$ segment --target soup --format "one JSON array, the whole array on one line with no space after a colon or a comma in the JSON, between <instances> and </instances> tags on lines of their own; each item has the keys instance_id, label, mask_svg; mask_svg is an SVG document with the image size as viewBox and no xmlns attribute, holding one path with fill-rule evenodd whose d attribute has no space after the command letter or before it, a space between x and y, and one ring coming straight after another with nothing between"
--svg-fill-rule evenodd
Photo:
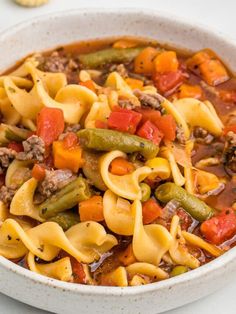
<instances>
[{"instance_id":1,"label":"soup","mask_svg":"<svg viewBox=\"0 0 236 314\"><path fill-rule=\"evenodd\" d=\"M130 37L122 37L80 42L45 52L36 53L26 58L0 76L0 110L1 114L0 137L0 255L37 273L64 281L81 284L119 286L134 286L152 283L185 273L213 260L234 246L236 239L236 85L236 79L216 53L209 49L193 52L178 49L153 41Z\"/></svg>"}]
</instances>

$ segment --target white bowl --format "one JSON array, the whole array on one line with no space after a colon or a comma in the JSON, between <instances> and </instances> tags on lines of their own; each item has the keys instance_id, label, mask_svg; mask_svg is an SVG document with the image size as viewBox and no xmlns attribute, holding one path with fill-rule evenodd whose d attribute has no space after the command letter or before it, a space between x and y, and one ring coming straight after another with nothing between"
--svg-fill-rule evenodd
<instances>
[{"instance_id":1,"label":"white bowl","mask_svg":"<svg viewBox=\"0 0 236 314\"><path fill-rule=\"evenodd\" d=\"M222 256L204 266L183 275L157 283L139 287L130 287L124 288L87 286L62 282L39 275L18 266L4 258L0 256L0 291L9 296L39 308L58 313L80 313L87 314L96 313L109 314L141 313L156 314L180 306L198 299L224 286L230 278L232 273L236 268L236 247ZM232 68L236 69L236 44L225 37L203 28L165 14L151 11L123 9L97 9L89 10L85 9L49 15L20 24L0 34L0 45L1 49L0 68L2 70L11 65L22 57L34 51L47 49L59 45L83 39L108 36L127 35L134 35L158 39L163 42L173 43L178 46L195 50L207 47L214 49Z\"/></svg>"}]
</instances>

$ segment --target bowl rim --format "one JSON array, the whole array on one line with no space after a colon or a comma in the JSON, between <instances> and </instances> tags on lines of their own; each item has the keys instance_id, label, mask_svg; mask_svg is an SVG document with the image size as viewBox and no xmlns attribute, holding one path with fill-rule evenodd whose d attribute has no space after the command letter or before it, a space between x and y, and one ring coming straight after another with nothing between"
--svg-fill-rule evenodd
<instances>
[{"instance_id":1,"label":"bowl rim","mask_svg":"<svg viewBox=\"0 0 236 314\"><path fill-rule=\"evenodd\" d=\"M200 267L182 275L146 285L133 287L122 287L100 286L86 285L70 283L47 277L24 268L5 258L0 255L0 267L1 267L18 275L18 276L25 277L31 281L54 288L57 288L64 292L78 293L82 295L94 294L92 295L121 296L126 295L131 296L151 292L156 292L163 289L169 289L174 286L192 281L225 267L236 258L236 247L235 247L212 261ZM205 25L200 23L196 24L188 18L174 15L162 10L152 9L152 11L146 8L132 8L128 7L113 8L109 7L103 8L94 8L85 8L73 9L57 12L53 12L37 16L4 29L0 33L0 41L3 41L16 32L34 23L41 23L49 19L53 18L57 19L66 16L88 15L97 13L104 14L111 14L142 15L145 17L152 17L160 18L168 22L175 23L184 27L191 27L204 34L210 35L213 38L233 46L235 49L236 45L236 41L226 34L211 26Z\"/></svg>"}]
</instances>

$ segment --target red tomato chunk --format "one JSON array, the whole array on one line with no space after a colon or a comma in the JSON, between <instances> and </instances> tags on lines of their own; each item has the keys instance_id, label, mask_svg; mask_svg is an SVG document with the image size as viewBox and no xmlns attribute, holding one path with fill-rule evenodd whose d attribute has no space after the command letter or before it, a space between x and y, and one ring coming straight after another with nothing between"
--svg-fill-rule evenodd
<instances>
[{"instance_id":1,"label":"red tomato chunk","mask_svg":"<svg viewBox=\"0 0 236 314\"><path fill-rule=\"evenodd\" d=\"M156 219L161 216L162 210L162 209L158 203L153 199L149 199L149 200L143 203L142 208L143 222L144 224L148 224L152 222Z\"/></svg>"},{"instance_id":2,"label":"red tomato chunk","mask_svg":"<svg viewBox=\"0 0 236 314\"><path fill-rule=\"evenodd\" d=\"M155 85L159 91L159 92L164 93L174 90L183 82L184 78L182 74L182 71L178 70L176 71L166 72L162 74L156 73L155 75L154 73L153 80Z\"/></svg>"},{"instance_id":3,"label":"red tomato chunk","mask_svg":"<svg viewBox=\"0 0 236 314\"><path fill-rule=\"evenodd\" d=\"M154 144L159 145L163 137L163 135L159 130L152 122L148 120L148 121L145 122L138 131L137 134L139 136L146 139L153 141Z\"/></svg>"},{"instance_id":4,"label":"red tomato chunk","mask_svg":"<svg viewBox=\"0 0 236 314\"><path fill-rule=\"evenodd\" d=\"M176 123L173 117L174 116L168 115L164 115L155 123L158 128L163 134L165 139L170 141L174 141L176 137Z\"/></svg>"},{"instance_id":5,"label":"red tomato chunk","mask_svg":"<svg viewBox=\"0 0 236 314\"><path fill-rule=\"evenodd\" d=\"M202 223L201 228L201 232L205 237L207 240L217 245L218 245L231 238L236 232L236 215L233 209L227 209L223 211L223 212L216 216Z\"/></svg>"},{"instance_id":6,"label":"red tomato chunk","mask_svg":"<svg viewBox=\"0 0 236 314\"><path fill-rule=\"evenodd\" d=\"M12 142L8 144L8 148L13 150L17 152L21 152L24 151L23 147L21 143Z\"/></svg>"},{"instance_id":7,"label":"red tomato chunk","mask_svg":"<svg viewBox=\"0 0 236 314\"><path fill-rule=\"evenodd\" d=\"M50 146L59 136L63 131L64 129L64 118L63 113L61 109L44 107L40 112L37 118L37 135L43 139L45 143L46 146Z\"/></svg>"},{"instance_id":8,"label":"red tomato chunk","mask_svg":"<svg viewBox=\"0 0 236 314\"><path fill-rule=\"evenodd\" d=\"M139 113L131 110L118 108L113 111L110 115L108 119L108 128L123 132L127 132L133 134L136 132L137 127L140 122L143 116Z\"/></svg>"}]
</instances>

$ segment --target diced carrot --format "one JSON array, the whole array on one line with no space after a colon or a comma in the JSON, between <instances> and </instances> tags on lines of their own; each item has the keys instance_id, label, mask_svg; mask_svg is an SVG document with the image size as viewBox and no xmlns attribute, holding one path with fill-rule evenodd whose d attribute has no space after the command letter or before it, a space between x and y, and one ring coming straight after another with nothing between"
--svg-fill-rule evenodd
<instances>
[{"instance_id":1,"label":"diced carrot","mask_svg":"<svg viewBox=\"0 0 236 314\"><path fill-rule=\"evenodd\" d=\"M189 69L195 72L199 70L205 82L210 85L215 86L224 82L229 79L229 76L227 71L223 64L219 59L218 57L212 50L208 49L205 49L198 52L188 59L186 63Z\"/></svg>"},{"instance_id":2,"label":"diced carrot","mask_svg":"<svg viewBox=\"0 0 236 314\"><path fill-rule=\"evenodd\" d=\"M118 258L121 263L125 266L127 266L136 262L137 261L134 255L132 247L132 244L130 244L125 250L118 255Z\"/></svg>"},{"instance_id":3,"label":"diced carrot","mask_svg":"<svg viewBox=\"0 0 236 314\"><path fill-rule=\"evenodd\" d=\"M228 80L229 78L229 76L226 69L220 60L219 60L211 59L213 60L208 60L203 63L199 66L200 71L204 80L208 84L212 86L215 86L220 84Z\"/></svg>"},{"instance_id":4,"label":"diced carrot","mask_svg":"<svg viewBox=\"0 0 236 314\"><path fill-rule=\"evenodd\" d=\"M78 138L76 134L72 132L68 132L70 133L66 134L65 138L63 139L64 147L67 149L74 147L77 145L78 145Z\"/></svg>"},{"instance_id":5,"label":"diced carrot","mask_svg":"<svg viewBox=\"0 0 236 314\"><path fill-rule=\"evenodd\" d=\"M142 80L135 79L131 78L127 78L125 79L126 83L131 87L131 89L135 90L133 89L140 89L142 88L144 83L143 82Z\"/></svg>"},{"instance_id":6,"label":"diced carrot","mask_svg":"<svg viewBox=\"0 0 236 314\"><path fill-rule=\"evenodd\" d=\"M33 176L36 180L41 181L45 178L46 173L45 169L42 165L38 164L34 164L33 168L32 169L32 178Z\"/></svg>"},{"instance_id":7,"label":"diced carrot","mask_svg":"<svg viewBox=\"0 0 236 314\"><path fill-rule=\"evenodd\" d=\"M193 71L195 71L198 69L199 65L205 62L206 61L210 60L212 58L216 57L215 53L212 50L208 49L204 49L196 53L186 61L187 67Z\"/></svg>"},{"instance_id":8,"label":"diced carrot","mask_svg":"<svg viewBox=\"0 0 236 314\"><path fill-rule=\"evenodd\" d=\"M54 142L53 143L53 149L54 165L56 168L63 169L69 169L74 172L77 173L79 169L83 164L82 154L82 150L80 146L78 145L68 149L64 147L64 142L62 141L56 141Z\"/></svg>"},{"instance_id":9,"label":"diced carrot","mask_svg":"<svg viewBox=\"0 0 236 314\"><path fill-rule=\"evenodd\" d=\"M148 47L143 50L140 53L135 59L134 62L134 69L135 73L143 74L147 75L151 75L153 73L154 69L154 64L153 62L158 52L155 48L151 47Z\"/></svg>"},{"instance_id":10,"label":"diced carrot","mask_svg":"<svg viewBox=\"0 0 236 314\"><path fill-rule=\"evenodd\" d=\"M148 224L152 222L156 219L161 216L162 210L162 209L158 203L153 199L152 198L147 201L143 203L142 208L143 220L143 224Z\"/></svg>"},{"instance_id":11,"label":"diced carrot","mask_svg":"<svg viewBox=\"0 0 236 314\"><path fill-rule=\"evenodd\" d=\"M102 221L104 220L103 211L103 200L102 196L95 195L90 198L90 199L83 201L79 203L79 211L80 219L82 222L85 221Z\"/></svg>"},{"instance_id":12,"label":"diced carrot","mask_svg":"<svg viewBox=\"0 0 236 314\"><path fill-rule=\"evenodd\" d=\"M86 87L92 91L96 93L96 89L93 81L92 80L88 80L83 82L81 82L83 81L79 82L79 85Z\"/></svg>"},{"instance_id":13,"label":"diced carrot","mask_svg":"<svg viewBox=\"0 0 236 314\"><path fill-rule=\"evenodd\" d=\"M109 169L112 174L121 176L129 173L133 172L135 169L134 165L125 159L121 157L117 157L119 158L116 158L111 162L110 169Z\"/></svg>"},{"instance_id":14,"label":"diced carrot","mask_svg":"<svg viewBox=\"0 0 236 314\"><path fill-rule=\"evenodd\" d=\"M154 67L156 72L161 73L176 71L178 70L179 64L176 54L176 52L172 51L165 51L159 54L158 54L154 60Z\"/></svg>"},{"instance_id":15,"label":"diced carrot","mask_svg":"<svg viewBox=\"0 0 236 314\"><path fill-rule=\"evenodd\" d=\"M192 98L201 99L203 95L203 93L201 87L199 85L195 85L183 84L179 87L178 95L177 93L179 99L180 98Z\"/></svg>"},{"instance_id":16,"label":"diced carrot","mask_svg":"<svg viewBox=\"0 0 236 314\"><path fill-rule=\"evenodd\" d=\"M133 39L121 39L117 41L113 44L113 48L123 49L128 48L132 48L137 46L138 42Z\"/></svg>"}]
</instances>

